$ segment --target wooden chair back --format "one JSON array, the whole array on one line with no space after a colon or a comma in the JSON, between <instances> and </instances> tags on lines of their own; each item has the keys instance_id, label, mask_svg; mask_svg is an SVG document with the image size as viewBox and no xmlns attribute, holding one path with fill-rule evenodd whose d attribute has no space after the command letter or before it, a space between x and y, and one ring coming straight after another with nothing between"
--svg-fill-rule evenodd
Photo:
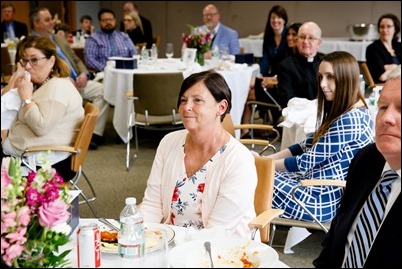
<instances>
[{"instance_id":1,"label":"wooden chair back","mask_svg":"<svg viewBox=\"0 0 402 269\"><path fill-rule=\"evenodd\" d=\"M257 185L255 192L254 203L255 211L257 216L264 212L272 207L273 191L274 183L275 163L273 159L259 156L255 156L255 163L257 171L258 180ZM269 242L270 234L270 225L266 225L264 229L260 229L261 242L265 243Z\"/></svg>"},{"instance_id":2,"label":"wooden chair back","mask_svg":"<svg viewBox=\"0 0 402 269\"><path fill-rule=\"evenodd\" d=\"M372 77L369 69L366 63L367 62L361 62L360 65L361 70L368 84L368 87L371 88L375 86L375 83Z\"/></svg>"},{"instance_id":3,"label":"wooden chair back","mask_svg":"<svg viewBox=\"0 0 402 269\"><path fill-rule=\"evenodd\" d=\"M99 112L99 108L93 103L87 102L84 107L85 111L85 117L77 134L75 138L73 146L79 153L77 154L73 154L71 158L71 170L78 172L84 161L86 157L89 147Z\"/></svg>"}]
</instances>

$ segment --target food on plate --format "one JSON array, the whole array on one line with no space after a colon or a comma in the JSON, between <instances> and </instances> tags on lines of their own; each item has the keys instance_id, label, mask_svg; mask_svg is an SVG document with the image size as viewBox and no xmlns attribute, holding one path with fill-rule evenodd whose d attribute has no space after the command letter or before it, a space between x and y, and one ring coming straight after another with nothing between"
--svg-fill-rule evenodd
<instances>
[{"instance_id":1,"label":"food on plate","mask_svg":"<svg viewBox=\"0 0 402 269\"><path fill-rule=\"evenodd\" d=\"M145 248L147 251L151 251L163 245L163 233L161 230L145 226ZM104 250L109 252L113 251L117 251L118 243L118 232L105 229L101 229L101 245Z\"/></svg>"},{"instance_id":2,"label":"food on plate","mask_svg":"<svg viewBox=\"0 0 402 269\"><path fill-rule=\"evenodd\" d=\"M163 235L161 231L157 229L150 229L147 227L145 227L145 239L146 237L145 244L145 248L147 249L151 249L159 246L163 244Z\"/></svg>"},{"instance_id":3,"label":"food on plate","mask_svg":"<svg viewBox=\"0 0 402 269\"><path fill-rule=\"evenodd\" d=\"M259 259L257 257L259 253L258 251L254 251L250 253L250 252L246 251L247 247L249 247L249 243L242 246L230 248L220 251L213 260L215 268L223 268L227 267L236 268L258 268L260 265ZM206 259L203 263L201 267L210 267L210 262Z\"/></svg>"},{"instance_id":4,"label":"food on plate","mask_svg":"<svg viewBox=\"0 0 402 269\"><path fill-rule=\"evenodd\" d=\"M101 231L101 242L112 243L117 243L118 241L117 242L118 233L115 231L111 231L103 230L105 231Z\"/></svg>"}]
</instances>

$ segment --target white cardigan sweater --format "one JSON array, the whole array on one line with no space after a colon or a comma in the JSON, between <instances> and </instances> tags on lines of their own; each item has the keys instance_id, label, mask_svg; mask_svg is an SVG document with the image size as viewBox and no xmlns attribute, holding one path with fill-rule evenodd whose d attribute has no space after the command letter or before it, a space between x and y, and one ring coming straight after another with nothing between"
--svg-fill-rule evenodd
<instances>
[{"instance_id":1,"label":"white cardigan sweater","mask_svg":"<svg viewBox=\"0 0 402 269\"><path fill-rule=\"evenodd\" d=\"M224 153L219 156L214 163L210 163L208 167L204 193L202 199L202 217L204 228L222 227L241 237L250 238L251 232L247 224L255 217L254 202L254 195L257 182L257 176L254 159L250 151L241 143L231 136L230 140ZM147 184L143 201L140 206L145 221L160 223L160 222L169 223L172 197L175 185L180 173L184 168L184 144L188 130L181 130L167 134L161 141L158 147Z\"/></svg>"}]
</instances>

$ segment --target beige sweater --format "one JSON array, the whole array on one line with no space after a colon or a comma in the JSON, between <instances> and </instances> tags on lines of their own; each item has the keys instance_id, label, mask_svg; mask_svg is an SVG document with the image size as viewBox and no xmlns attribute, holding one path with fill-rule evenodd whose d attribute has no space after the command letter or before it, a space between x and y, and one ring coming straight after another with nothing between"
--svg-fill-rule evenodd
<instances>
[{"instance_id":1,"label":"beige sweater","mask_svg":"<svg viewBox=\"0 0 402 269\"><path fill-rule=\"evenodd\" d=\"M17 116L10 129L8 138L15 152L21 154L28 146L47 145L71 145L80 126L84 117L84 111L82 103L82 98L78 91L68 78L58 78L54 77L34 92L32 99L35 103L27 111L20 109Z\"/></svg>"}]
</instances>

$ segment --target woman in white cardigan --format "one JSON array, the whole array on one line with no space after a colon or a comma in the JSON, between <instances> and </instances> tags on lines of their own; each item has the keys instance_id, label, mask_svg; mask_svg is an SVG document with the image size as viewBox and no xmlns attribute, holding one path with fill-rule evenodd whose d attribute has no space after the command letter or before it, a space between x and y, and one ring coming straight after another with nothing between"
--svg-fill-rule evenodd
<instances>
[{"instance_id":1,"label":"woman in white cardigan","mask_svg":"<svg viewBox=\"0 0 402 269\"><path fill-rule=\"evenodd\" d=\"M196 229L213 228L223 228L235 235L250 238L250 230L247 224L255 217L254 204L254 194L257 182L257 176L253 156L247 148L223 129L221 123L226 113L230 113L231 105L231 92L223 77L214 71L207 71L191 75L183 81L178 98L178 109L186 129L169 133L160 141L146 187L144 198L140 206L145 221L170 224L185 227L191 227Z\"/></svg>"}]
</instances>

